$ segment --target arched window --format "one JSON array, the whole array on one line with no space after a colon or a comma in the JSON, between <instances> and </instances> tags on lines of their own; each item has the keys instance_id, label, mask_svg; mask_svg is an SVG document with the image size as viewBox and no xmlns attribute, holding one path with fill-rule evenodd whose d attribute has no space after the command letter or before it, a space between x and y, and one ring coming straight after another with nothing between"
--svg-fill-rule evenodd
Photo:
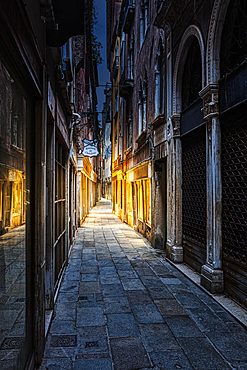
<instances>
[{"instance_id":1,"label":"arched window","mask_svg":"<svg viewBox=\"0 0 247 370\"><path fill-rule=\"evenodd\" d=\"M138 102L139 106L139 130L138 134L140 135L142 133L143 129L143 96L142 81L140 81L139 96L139 104Z\"/></svg>"},{"instance_id":2,"label":"arched window","mask_svg":"<svg viewBox=\"0 0 247 370\"><path fill-rule=\"evenodd\" d=\"M230 72L247 59L247 4L246 0L232 0L229 5L226 16L225 20L222 34L221 47L220 57L221 63L221 77L225 76L226 74Z\"/></svg>"},{"instance_id":3,"label":"arched window","mask_svg":"<svg viewBox=\"0 0 247 370\"><path fill-rule=\"evenodd\" d=\"M155 68L155 114L156 118L159 115L163 113L163 109L164 101L163 103L164 97L164 90L163 92L164 86L163 82L164 78L164 70L163 49L163 45L162 40L160 37L157 53Z\"/></svg>"},{"instance_id":4,"label":"arched window","mask_svg":"<svg viewBox=\"0 0 247 370\"><path fill-rule=\"evenodd\" d=\"M147 109L148 91L148 85L147 70L145 73L144 83L143 94L143 131L146 131L147 127Z\"/></svg>"},{"instance_id":5,"label":"arched window","mask_svg":"<svg viewBox=\"0 0 247 370\"><path fill-rule=\"evenodd\" d=\"M149 0L141 0L141 4L140 19L140 47L142 46L144 39L146 33L149 25L149 12L150 14Z\"/></svg>"},{"instance_id":6,"label":"arched window","mask_svg":"<svg viewBox=\"0 0 247 370\"><path fill-rule=\"evenodd\" d=\"M125 65L125 34L126 33L122 32L121 45L121 58L120 63L121 73L123 72Z\"/></svg>"},{"instance_id":7,"label":"arched window","mask_svg":"<svg viewBox=\"0 0 247 370\"><path fill-rule=\"evenodd\" d=\"M142 83L140 80L139 99L139 135L147 129L147 105L148 89L148 85L147 72L145 72L145 76L143 84L143 86L142 87Z\"/></svg>"},{"instance_id":8,"label":"arched window","mask_svg":"<svg viewBox=\"0 0 247 370\"><path fill-rule=\"evenodd\" d=\"M202 69L201 52L199 44L197 39L195 38L190 47L187 56L184 68L182 84L182 110L186 109L192 103L199 98L199 92L202 88Z\"/></svg>"},{"instance_id":9,"label":"arched window","mask_svg":"<svg viewBox=\"0 0 247 370\"><path fill-rule=\"evenodd\" d=\"M127 111L127 122L126 139L126 145L127 149L131 147L132 145L132 129L133 117L132 100L128 100Z\"/></svg>"},{"instance_id":10,"label":"arched window","mask_svg":"<svg viewBox=\"0 0 247 370\"><path fill-rule=\"evenodd\" d=\"M128 53L128 79L133 80L134 78L134 54L135 36L134 31L132 31L130 40L129 44Z\"/></svg>"}]
</instances>

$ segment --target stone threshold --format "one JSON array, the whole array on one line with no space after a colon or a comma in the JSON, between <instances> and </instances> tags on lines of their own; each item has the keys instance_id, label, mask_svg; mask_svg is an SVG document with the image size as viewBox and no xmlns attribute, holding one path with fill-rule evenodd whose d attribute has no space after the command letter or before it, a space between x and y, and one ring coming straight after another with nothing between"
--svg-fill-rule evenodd
<instances>
[{"instance_id":1,"label":"stone threshold","mask_svg":"<svg viewBox=\"0 0 247 370\"><path fill-rule=\"evenodd\" d=\"M216 301L229 313L241 324L247 329L247 310L246 310L235 301L224 293L220 293L214 294L211 293L203 287L201 286L200 282L201 278L200 274L196 272L191 268L187 265L185 263L177 264L173 262L168 259L165 260L168 262L177 269L185 276L198 286L201 289Z\"/></svg>"}]
</instances>

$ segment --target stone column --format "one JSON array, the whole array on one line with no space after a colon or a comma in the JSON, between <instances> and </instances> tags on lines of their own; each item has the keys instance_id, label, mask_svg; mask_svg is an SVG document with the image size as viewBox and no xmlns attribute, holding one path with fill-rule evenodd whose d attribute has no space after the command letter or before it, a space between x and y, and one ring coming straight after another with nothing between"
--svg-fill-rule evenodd
<instances>
[{"instance_id":1,"label":"stone column","mask_svg":"<svg viewBox=\"0 0 247 370\"><path fill-rule=\"evenodd\" d=\"M180 133L180 114L174 114L169 121L167 125L168 150L167 173L167 182L168 186L167 201L167 222L168 226L167 235L167 242L166 246L168 258L174 262L179 263L183 262L182 232L182 153Z\"/></svg>"},{"instance_id":2,"label":"stone column","mask_svg":"<svg viewBox=\"0 0 247 370\"><path fill-rule=\"evenodd\" d=\"M222 292L224 289L224 280L222 268L222 190L221 167L221 131L219 119L218 98L218 86L215 84L209 84L199 93L204 102L203 112L206 123L206 157L207 179L207 253L206 264L202 266L201 275L201 285L212 293Z\"/></svg>"}]
</instances>

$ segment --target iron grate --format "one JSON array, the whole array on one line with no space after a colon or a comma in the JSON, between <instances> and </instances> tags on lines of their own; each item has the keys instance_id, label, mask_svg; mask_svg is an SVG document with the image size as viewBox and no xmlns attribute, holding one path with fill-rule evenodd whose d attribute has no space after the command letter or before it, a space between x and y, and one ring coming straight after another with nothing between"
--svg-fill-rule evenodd
<instances>
[{"instance_id":1,"label":"iron grate","mask_svg":"<svg viewBox=\"0 0 247 370\"><path fill-rule=\"evenodd\" d=\"M231 257L240 262L247 264L247 129L246 118L242 118L242 121L232 127L230 125L223 127L222 134L222 173L223 195L222 215L223 219L223 253L225 257Z\"/></svg>"},{"instance_id":2,"label":"iron grate","mask_svg":"<svg viewBox=\"0 0 247 370\"><path fill-rule=\"evenodd\" d=\"M85 344L85 348L92 348L99 347L99 345L98 341L93 341L89 342L86 342Z\"/></svg>"},{"instance_id":3,"label":"iron grate","mask_svg":"<svg viewBox=\"0 0 247 370\"><path fill-rule=\"evenodd\" d=\"M51 347L76 347L77 345L77 335L52 335L51 340Z\"/></svg>"},{"instance_id":4,"label":"iron grate","mask_svg":"<svg viewBox=\"0 0 247 370\"><path fill-rule=\"evenodd\" d=\"M182 160L183 181L182 186L183 195L182 202L183 222L182 220L183 235L189 238L197 241L203 244L206 244L206 140L205 125L203 127L194 131L194 132L184 136L182 144L183 153Z\"/></svg>"},{"instance_id":5,"label":"iron grate","mask_svg":"<svg viewBox=\"0 0 247 370\"><path fill-rule=\"evenodd\" d=\"M22 337L8 337L10 338L5 338L1 346L1 350L16 349L21 349L23 346L24 342L24 338Z\"/></svg>"}]
</instances>

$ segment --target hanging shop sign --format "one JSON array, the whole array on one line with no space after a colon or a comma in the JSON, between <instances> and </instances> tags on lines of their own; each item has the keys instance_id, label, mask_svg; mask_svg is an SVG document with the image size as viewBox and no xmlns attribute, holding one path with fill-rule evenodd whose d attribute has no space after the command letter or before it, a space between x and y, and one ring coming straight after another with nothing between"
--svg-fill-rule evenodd
<instances>
[{"instance_id":1,"label":"hanging shop sign","mask_svg":"<svg viewBox=\"0 0 247 370\"><path fill-rule=\"evenodd\" d=\"M90 157L97 156L99 155L98 148L98 141L96 140L89 140L85 139L83 140L84 148L82 154L85 156Z\"/></svg>"}]
</instances>

